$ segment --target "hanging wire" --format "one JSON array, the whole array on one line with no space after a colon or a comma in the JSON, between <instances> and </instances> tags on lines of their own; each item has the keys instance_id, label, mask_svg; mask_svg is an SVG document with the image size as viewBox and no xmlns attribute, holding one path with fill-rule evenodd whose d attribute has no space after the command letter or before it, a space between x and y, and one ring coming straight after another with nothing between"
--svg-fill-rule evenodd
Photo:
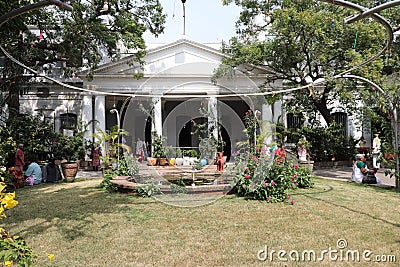
<instances>
[{"instance_id":1,"label":"hanging wire","mask_svg":"<svg viewBox=\"0 0 400 267\"><path fill-rule=\"evenodd\" d=\"M378 58L381 54L386 52L390 47L393 41L393 29L387 20L377 14L373 13L370 15L387 29L388 37L385 47L375 55L367 60L351 68L338 74L328 78L324 78L317 82L312 82L306 85L298 87L282 90L277 90L253 93L241 93L217 95L207 95L207 97L227 97L250 96L272 95L280 93L286 93L309 88L310 84L313 87L341 77L346 74L370 63ZM129 94L115 93L111 92L97 91L78 87L67 84L48 76L39 74L38 72L27 66L13 57L1 46L0 47L5 56L18 65L33 73L38 77L42 77L67 88L91 93L92 94L106 95L123 96L129 96ZM362 12L367 13L369 10L357 4L341 0L319 0L325 2L332 2L334 4L341 5ZM190 94L184 95L169 95L159 94L155 95L141 94L131 94L132 97L144 97L151 98L155 97L172 98L180 97L199 98L206 97L203 95L194 95ZM17 13L5 18L7 14L0 17L0 26L10 19L20 14ZM47 6L49 2L58 4L63 2L56 0L48 0L50 1L45 1ZM389 6L400 5L400 1L392 1L396 4L392 4ZM41 3L39 5L35 4L36 9L41 7L45 4Z\"/></svg>"}]
</instances>

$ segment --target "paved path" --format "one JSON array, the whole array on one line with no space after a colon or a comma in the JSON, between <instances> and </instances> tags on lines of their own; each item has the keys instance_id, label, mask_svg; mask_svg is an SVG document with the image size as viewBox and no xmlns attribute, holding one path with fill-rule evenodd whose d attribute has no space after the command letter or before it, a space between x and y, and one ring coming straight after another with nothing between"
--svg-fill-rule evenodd
<instances>
[{"instance_id":1,"label":"paved path","mask_svg":"<svg viewBox=\"0 0 400 267\"><path fill-rule=\"evenodd\" d=\"M331 179L335 179L346 180L351 181L352 171L352 167L339 167L337 168L322 168L318 169L314 168L313 173L313 175L325 178ZM382 185L391 186L395 187L395 178L390 178L389 176L385 176L384 169L380 169L376 175L376 177L380 178L382 181Z\"/></svg>"},{"instance_id":2,"label":"paved path","mask_svg":"<svg viewBox=\"0 0 400 267\"><path fill-rule=\"evenodd\" d=\"M76 176L76 178L89 178L87 179L94 178L98 178L102 177L102 171L89 171L79 170Z\"/></svg>"},{"instance_id":3,"label":"paved path","mask_svg":"<svg viewBox=\"0 0 400 267\"><path fill-rule=\"evenodd\" d=\"M352 172L352 167L339 167L337 168L314 168L313 175L328 179L351 180ZM98 178L102 177L102 171L86 171L80 170L77 174L76 178ZM376 176L382 180L383 185L391 186L395 187L395 179L384 175L384 169L380 169L376 175Z\"/></svg>"}]
</instances>

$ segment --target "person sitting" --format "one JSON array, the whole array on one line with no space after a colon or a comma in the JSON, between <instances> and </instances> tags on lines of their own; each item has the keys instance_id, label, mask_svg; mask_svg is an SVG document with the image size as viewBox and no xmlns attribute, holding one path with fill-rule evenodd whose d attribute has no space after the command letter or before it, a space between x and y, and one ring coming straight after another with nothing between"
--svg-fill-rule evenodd
<instances>
[{"instance_id":1,"label":"person sitting","mask_svg":"<svg viewBox=\"0 0 400 267\"><path fill-rule=\"evenodd\" d=\"M48 164L46 164L43 168L43 182L48 183L53 183L58 181L61 180L61 175L60 171L58 167L55 163L55 159L53 158L51 158Z\"/></svg>"},{"instance_id":2,"label":"person sitting","mask_svg":"<svg viewBox=\"0 0 400 267\"><path fill-rule=\"evenodd\" d=\"M28 158L26 161L28 167L25 173L26 181L27 184L33 186L31 185L36 185L41 183L42 179L42 172L40 167L35 161L33 158Z\"/></svg>"},{"instance_id":3,"label":"person sitting","mask_svg":"<svg viewBox=\"0 0 400 267\"><path fill-rule=\"evenodd\" d=\"M356 161L353 167L352 181L362 183L362 181L365 175L367 174L369 170L366 163L366 160L363 154L358 154L356 157Z\"/></svg>"}]
</instances>

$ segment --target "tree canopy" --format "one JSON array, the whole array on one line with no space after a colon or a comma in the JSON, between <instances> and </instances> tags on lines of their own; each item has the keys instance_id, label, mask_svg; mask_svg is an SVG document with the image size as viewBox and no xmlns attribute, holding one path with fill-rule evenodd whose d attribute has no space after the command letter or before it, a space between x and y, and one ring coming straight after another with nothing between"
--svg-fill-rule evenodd
<instances>
[{"instance_id":1,"label":"tree canopy","mask_svg":"<svg viewBox=\"0 0 400 267\"><path fill-rule=\"evenodd\" d=\"M143 64L142 58L145 54L146 47L143 35L147 30L156 36L164 31L165 15L159 0L141 0L137 1L123 0L71 0L66 2L74 8L72 12L66 11L54 6L33 10L6 22L1 28L2 36L1 44L9 53L29 67L39 71L46 71L57 62L64 62L63 76L72 77L75 71L86 69L90 80L93 76L93 71L105 56L114 61L121 56L121 52L126 52L129 48L129 53L133 54L137 63ZM26 76L21 68L4 58L2 66L1 91L9 92L8 101L9 106L18 109L18 94L23 92L31 78ZM0 1L0 9L6 14L11 11L38 1L26 0L18 1Z\"/></svg>"},{"instance_id":2,"label":"tree canopy","mask_svg":"<svg viewBox=\"0 0 400 267\"><path fill-rule=\"evenodd\" d=\"M224 59L223 64L235 67L245 63L264 67L276 73L265 77L265 83L271 86L274 81L283 80L288 87L304 86L324 79L328 79L354 67L376 54L384 48L387 35L385 28L375 20L368 18L349 24L345 24L344 19L355 14L355 11L341 6L314 0L223 0L224 4L234 3L243 8L237 23L237 36L232 38L224 47L224 51L231 56ZM289 112L302 113L310 120L321 114L327 123L331 123L333 119L331 115L333 106L340 106L344 111L351 113L358 107L361 100L367 107L380 107L387 111L387 99L380 96L376 89L368 85L363 90L359 90L359 83L354 80L337 79L326 82L321 86L311 87L293 92L285 101L285 107ZM384 88L390 96L394 97L396 93L395 86L398 70L397 61L399 44L395 42L389 51L373 62L350 73L369 79ZM395 27L400 21L398 17L398 8L391 8L380 13ZM387 1L351 1L367 7L373 7ZM390 77L384 70L390 66ZM216 71L217 76L223 73Z\"/></svg>"}]
</instances>

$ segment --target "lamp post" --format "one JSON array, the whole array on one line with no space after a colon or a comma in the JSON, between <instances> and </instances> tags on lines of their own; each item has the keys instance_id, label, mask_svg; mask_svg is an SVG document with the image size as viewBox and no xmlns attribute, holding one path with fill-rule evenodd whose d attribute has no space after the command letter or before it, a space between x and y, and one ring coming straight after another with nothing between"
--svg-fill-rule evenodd
<instances>
[{"instance_id":1,"label":"lamp post","mask_svg":"<svg viewBox=\"0 0 400 267\"><path fill-rule=\"evenodd\" d=\"M118 134L117 145L119 151L119 142L120 125L120 119L119 112L114 105L113 109L110 110L110 113L113 114L115 113L117 118ZM118 150L117 152L117 160L119 164L119 152Z\"/></svg>"}]
</instances>

